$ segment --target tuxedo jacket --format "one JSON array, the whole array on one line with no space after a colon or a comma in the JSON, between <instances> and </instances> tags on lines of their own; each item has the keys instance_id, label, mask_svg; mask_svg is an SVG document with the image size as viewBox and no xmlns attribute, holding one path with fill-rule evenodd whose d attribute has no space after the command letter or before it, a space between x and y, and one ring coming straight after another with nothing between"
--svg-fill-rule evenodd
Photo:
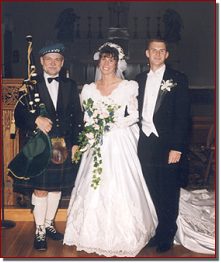
<instances>
[{"instance_id":1,"label":"tuxedo jacket","mask_svg":"<svg viewBox=\"0 0 221 263\"><path fill-rule=\"evenodd\" d=\"M163 91L160 87L155 107L153 117L153 121L159 136L160 140L171 150L175 150L183 152L186 146L187 138L189 127L189 102L188 79L184 74L170 68L167 65L163 77L164 81L170 80L174 85L170 90L164 89ZM142 117L143 105L147 75L148 72L143 72L136 76L136 80L139 85L138 105L139 111L139 124L142 129L142 123L141 125Z\"/></svg>"},{"instance_id":2,"label":"tuxedo jacket","mask_svg":"<svg viewBox=\"0 0 221 263\"><path fill-rule=\"evenodd\" d=\"M71 146L77 144L78 135L82 128L83 116L80 104L79 92L78 92L76 83L72 80L64 77L59 77L59 84L57 104L57 109L55 110L54 106L46 85L43 75L37 76L37 91L40 97L40 103L35 103L33 107L37 110L33 113L30 112L27 106L27 96L23 97L16 106L14 114L15 118L16 126L26 132L31 132L36 129L35 119L40 115L39 104L42 103L46 106L47 117L52 120L53 123L51 131L49 133L49 137L65 137L66 141Z\"/></svg>"}]
</instances>

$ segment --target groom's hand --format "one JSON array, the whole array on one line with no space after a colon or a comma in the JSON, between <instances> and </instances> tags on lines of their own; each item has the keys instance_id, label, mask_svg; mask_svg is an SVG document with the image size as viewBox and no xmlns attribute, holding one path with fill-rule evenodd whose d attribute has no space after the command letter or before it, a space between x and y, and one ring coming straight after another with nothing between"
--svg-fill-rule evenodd
<instances>
[{"instance_id":1,"label":"groom's hand","mask_svg":"<svg viewBox=\"0 0 221 263\"><path fill-rule=\"evenodd\" d=\"M169 153L168 164L177 163L180 161L181 156L181 152L173 150L172 149Z\"/></svg>"}]
</instances>

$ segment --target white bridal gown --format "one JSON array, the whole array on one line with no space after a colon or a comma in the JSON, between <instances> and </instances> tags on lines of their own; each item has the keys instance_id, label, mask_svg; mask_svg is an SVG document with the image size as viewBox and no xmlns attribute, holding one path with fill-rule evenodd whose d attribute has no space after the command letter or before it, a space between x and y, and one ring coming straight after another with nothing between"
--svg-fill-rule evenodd
<instances>
[{"instance_id":1,"label":"white bridal gown","mask_svg":"<svg viewBox=\"0 0 221 263\"><path fill-rule=\"evenodd\" d=\"M134 81L123 80L113 92L108 96L103 96L96 87L95 82L84 86L81 95L81 101L91 98L95 101L102 101L108 104L113 103L121 106L116 113L116 121L114 127L104 135L101 150L103 163L102 166L103 169L100 183L96 190L91 187L93 164L92 151L89 150L83 154L81 163L74 188L72 192L68 210L67 221L64 238L64 244L69 245L75 245L78 250L83 250L89 253L95 253L109 257L117 256L120 257L132 257L136 256L154 234L157 223L157 216L147 187L145 183L137 154L137 145L139 130L136 123L138 120L138 107L136 98L138 94L138 84ZM204 233L198 233L198 229L187 220L183 219L182 213L187 214L188 204L183 204L184 208L178 219L178 225L182 225L185 221L185 227L180 228L175 240L179 243L183 243L186 247L191 249L192 245L203 253L214 253L214 238ZM210 242L205 250L203 244L197 244L200 239L200 235L203 236L203 240ZM199 236L194 244L193 237L197 232ZM85 121L90 122L89 116L85 116ZM125 118L125 107L129 115ZM187 237L183 231L187 231Z\"/></svg>"},{"instance_id":2,"label":"white bridal gown","mask_svg":"<svg viewBox=\"0 0 221 263\"><path fill-rule=\"evenodd\" d=\"M100 183L96 190L91 187L93 162L91 150L84 153L69 204L67 222L64 239L64 243L68 245L76 245L77 250L83 250L90 253L95 252L98 254L108 256L135 257L154 234L155 228L157 221L154 207L144 180L137 155L137 143L138 127L136 123L138 120L137 99L138 91L138 84L134 81L123 80L113 92L108 96L102 96L94 83L84 86L81 95L81 101L91 98L95 101L103 101L108 104L122 105L116 112L117 121L115 127L104 135L101 149L103 165L102 166L103 170ZM124 117L126 105L129 115ZM89 122L89 117L85 115L85 120Z\"/></svg>"}]
</instances>

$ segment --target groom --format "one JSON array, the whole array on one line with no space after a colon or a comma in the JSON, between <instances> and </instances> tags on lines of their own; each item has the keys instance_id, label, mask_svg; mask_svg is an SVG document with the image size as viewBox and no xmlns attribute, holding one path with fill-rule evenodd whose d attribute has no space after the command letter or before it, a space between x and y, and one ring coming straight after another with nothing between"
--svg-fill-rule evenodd
<instances>
[{"instance_id":1,"label":"groom","mask_svg":"<svg viewBox=\"0 0 221 263\"><path fill-rule=\"evenodd\" d=\"M178 215L180 187L179 181L181 162L185 155L189 118L188 80L185 75L166 66L165 62L169 55L166 42L160 39L151 39L147 45L146 56L149 60L150 68L149 72L144 72L135 77L139 85L139 94L138 99L141 131L138 146L138 154L141 164L144 176L152 198L158 217L158 224L155 235L148 243L148 247L156 247L157 252L161 253L167 251L172 247L175 234L177 229L176 220Z\"/></svg>"}]
</instances>

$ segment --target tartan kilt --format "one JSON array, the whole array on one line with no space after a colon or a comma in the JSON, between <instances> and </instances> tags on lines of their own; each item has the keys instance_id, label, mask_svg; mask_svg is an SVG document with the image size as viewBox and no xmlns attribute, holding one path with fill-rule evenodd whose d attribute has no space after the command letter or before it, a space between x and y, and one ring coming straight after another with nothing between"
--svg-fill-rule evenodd
<instances>
[{"instance_id":1,"label":"tartan kilt","mask_svg":"<svg viewBox=\"0 0 221 263\"><path fill-rule=\"evenodd\" d=\"M38 176L32 178L28 180L25 180L14 178L13 187L15 192L25 192L29 190L33 190L35 189L39 190L52 191L57 191L70 192L74 186L75 181L79 165L73 164L71 160L71 150L69 146L68 148L68 156L66 160L63 164L55 164L50 161L48 166L44 173Z\"/></svg>"}]
</instances>

